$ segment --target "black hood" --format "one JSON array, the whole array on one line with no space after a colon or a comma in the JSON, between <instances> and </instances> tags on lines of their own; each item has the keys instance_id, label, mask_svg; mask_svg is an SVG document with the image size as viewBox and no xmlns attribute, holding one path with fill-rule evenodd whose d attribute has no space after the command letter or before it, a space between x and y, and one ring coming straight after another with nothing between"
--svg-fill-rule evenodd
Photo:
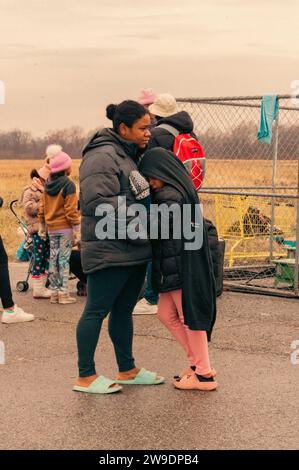
<instances>
[{"instance_id":1,"label":"black hood","mask_svg":"<svg viewBox=\"0 0 299 470\"><path fill-rule=\"evenodd\" d=\"M157 125L164 124L168 124L174 127L181 133L185 133L189 134L194 131L193 130L194 127L193 122L189 114L185 111L181 111L171 116L165 118L159 119Z\"/></svg>"},{"instance_id":2,"label":"black hood","mask_svg":"<svg viewBox=\"0 0 299 470\"><path fill-rule=\"evenodd\" d=\"M128 155L135 160L140 156L141 152L137 145L120 137L113 129L108 128L104 128L104 129L97 131L95 135L91 139L87 145L83 148L82 154L83 158L87 152L93 149L106 145L112 145L115 149L118 154L124 157Z\"/></svg>"},{"instance_id":3,"label":"black hood","mask_svg":"<svg viewBox=\"0 0 299 470\"><path fill-rule=\"evenodd\" d=\"M156 178L176 188L183 196L186 202L198 204L198 196L188 173L184 165L174 153L160 147L159 147L146 151L141 161L139 168L142 174L148 177Z\"/></svg>"},{"instance_id":4,"label":"black hood","mask_svg":"<svg viewBox=\"0 0 299 470\"><path fill-rule=\"evenodd\" d=\"M51 196L54 196L58 194L63 187L69 182L69 180L67 176L63 175L53 179L48 180L45 185L45 192Z\"/></svg>"}]
</instances>

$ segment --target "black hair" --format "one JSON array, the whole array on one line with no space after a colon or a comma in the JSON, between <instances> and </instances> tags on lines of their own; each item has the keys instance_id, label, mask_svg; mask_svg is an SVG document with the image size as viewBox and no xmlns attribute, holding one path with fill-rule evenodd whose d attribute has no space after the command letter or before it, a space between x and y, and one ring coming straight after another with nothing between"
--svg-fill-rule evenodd
<instances>
[{"instance_id":1,"label":"black hair","mask_svg":"<svg viewBox=\"0 0 299 470\"><path fill-rule=\"evenodd\" d=\"M124 123L127 127L131 128L139 119L148 114L149 116L149 111L143 106L137 102L132 100L126 100L118 105L112 104L108 105L106 109L106 115L108 119L112 120L113 124L114 131L118 133L119 127L121 123Z\"/></svg>"},{"instance_id":2,"label":"black hair","mask_svg":"<svg viewBox=\"0 0 299 470\"><path fill-rule=\"evenodd\" d=\"M32 169L30 175L30 177L31 179L36 178L40 178L40 177L37 170L36 169Z\"/></svg>"}]
</instances>

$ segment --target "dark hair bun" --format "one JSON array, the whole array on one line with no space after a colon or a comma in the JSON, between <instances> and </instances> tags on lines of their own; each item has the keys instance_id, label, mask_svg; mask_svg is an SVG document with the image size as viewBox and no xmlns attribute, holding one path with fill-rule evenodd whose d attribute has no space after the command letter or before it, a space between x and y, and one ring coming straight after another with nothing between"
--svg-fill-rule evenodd
<instances>
[{"instance_id":1,"label":"dark hair bun","mask_svg":"<svg viewBox=\"0 0 299 470\"><path fill-rule=\"evenodd\" d=\"M117 107L117 105L113 104L111 104L106 107L106 115L109 120L113 120Z\"/></svg>"}]
</instances>

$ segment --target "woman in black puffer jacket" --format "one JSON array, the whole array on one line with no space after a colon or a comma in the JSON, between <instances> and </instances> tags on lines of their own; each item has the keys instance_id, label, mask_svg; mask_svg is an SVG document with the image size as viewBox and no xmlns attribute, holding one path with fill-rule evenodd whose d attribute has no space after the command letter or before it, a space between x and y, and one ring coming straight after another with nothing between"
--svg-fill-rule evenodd
<instances>
[{"instance_id":1,"label":"woman in black puffer jacket","mask_svg":"<svg viewBox=\"0 0 299 470\"><path fill-rule=\"evenodd\" d=\"M197 193L184 166L178 158L171 152L161 148L155 148L145 153L140 165L140 172L148 179L151 189L152 203L165 208L172 206L173 212L168 210L160 217L154 217L151 210L151 239L153 255L153 264L152 281L154 290L159 293L158 318L163 322L187 353L190 367L179 376L174 382L175 387L182 389L215 390L218 385L214 378L216 374L209 364L208 344L216 316L216 301L215 282L206 226L201 215ZM187 206L191 216L187 217ZM156 228L156 237L152 227Z\"/></svg>"},{"instance_id":2,"label":"woman in black puffer jacket","mask_svg":"<svg viewBox=\"0 0 299 470\"><path fill-rule=\"evenodd\" d=\"M84 149L82 162L80 168L80 206L82 219L81 224L82 235L81 248L82 266L87 278L87 302L77 328L77 338L79 362L79 377L73 390L88 393L111 393L119 391L121 387L115 383L137 384L161 384L165 379L150 371L136 368L132 352L133 328L132 314L144 281L147 263L151 258L150 242L147 238L134 240L128 236L129 224L135 217L126 215L126 211L137 201L130 188L130 173L136 171L139 157L149 142L151 122L149 112L141 105L133 101L125 101L118 105L108 105L107 110L107 117L113 121L113 129L104 129L96 133ZM116 382L96 373L94 358L103 320L110 312L108 330L114 347L119 373ZM113 225L111 233L105 228L109 217ZM124 216L121 209L125 210Z\"/></svg>"}]
</instances>

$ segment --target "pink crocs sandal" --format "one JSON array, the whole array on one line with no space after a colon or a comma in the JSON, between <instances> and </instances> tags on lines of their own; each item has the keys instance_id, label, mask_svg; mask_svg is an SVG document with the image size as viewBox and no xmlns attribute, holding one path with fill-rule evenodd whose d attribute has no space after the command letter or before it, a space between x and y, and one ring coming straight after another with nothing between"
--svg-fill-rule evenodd
<instances>
[{"instance_id":1,"label":"pink crocs sandal","mask_svg":"<svg viewBox=\"0 0 299 470\"><path fill-rule=\"evenodd\" d=\"M189 366L189 368L184 370L180 375L172 377L176 380L181 379L183 376L188 375L195 374L195 370L194 372ZM211 368L210 374L211 372L211 377L215 378L217 374L217 371L215 369Z\"/></svg>"},{"instance_id":2,"label":"pink crocs sandal","mask_svg":"<svg viewBox=\"0 0 299 470\"><path fill-rule=\"evenodd\" d=\"M218 383L215 381L200 381L194 373L192 374L183 376L182 378L173 382L175 388L183 390L191 390L210 391L214 390L218 387Z\"/></svg>"}]
</instances>

